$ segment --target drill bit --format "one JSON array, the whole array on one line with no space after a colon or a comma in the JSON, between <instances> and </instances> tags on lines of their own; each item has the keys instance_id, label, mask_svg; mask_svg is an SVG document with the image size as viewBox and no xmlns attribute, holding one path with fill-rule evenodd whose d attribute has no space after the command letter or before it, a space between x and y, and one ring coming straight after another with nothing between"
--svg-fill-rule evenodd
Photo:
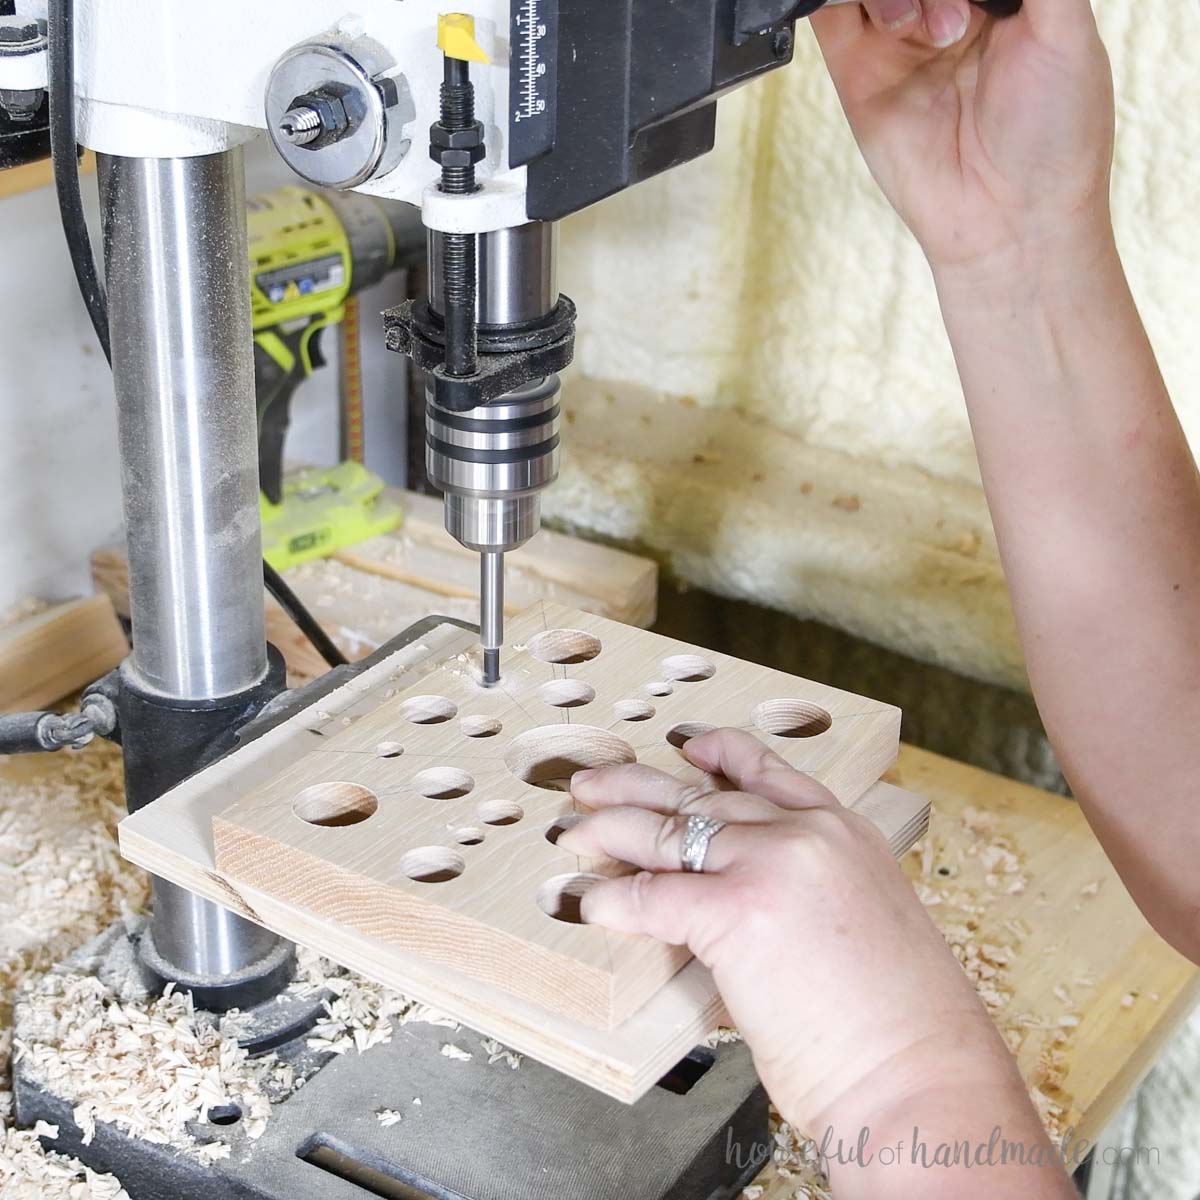
<instances>
[{"instance_id":1,"label":"drill bit","mask_svg":"<svg viewBox=\"0 0 1200 1200\"><path fill-rule=\"evenodd\" d=\"M504 600L504 554L500 552L483 552L481 556L480 618L483 653L483 682L486 687L498 684L500 677L500 654L503 640Z\"/></svg>"}]
</instances>

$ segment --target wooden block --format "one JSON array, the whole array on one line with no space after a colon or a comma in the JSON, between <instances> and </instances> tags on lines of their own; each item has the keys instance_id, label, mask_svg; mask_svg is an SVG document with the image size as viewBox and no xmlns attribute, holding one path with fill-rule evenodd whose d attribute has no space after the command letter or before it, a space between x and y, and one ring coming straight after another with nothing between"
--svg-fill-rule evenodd
<instances>
[{"instance_id":1,"label":"wooden block","mask_svg":"<svg viewBox=\"0 0 1200 1200\"><path fill-rule=\"evenodd\" d=\"M374 712L389 691L395 693L398 677L422 688L447 659L462 652L462 631L449 625L436 628L421 643L405 648L321 700L318 711L305 710L120 823L121 853L142 867L454 1017L466 1025L622 1101L633 1103L726 1017L710 972L693 960L628 1021L613 1031L603 1031L546 1011L446 965L409 954L377 938L321 918L281 898L223 876L215 866L212 820L228 807L230 796L269 783L284 765L304 754L315 736L312 729L338 730ZM911 794L888 788L890 825L920 837L928 820L929 804ZM870 810L879 784L853 806ZM665 706L687 697L684 691L656 701Z\"/></svg>"},{"instance_id":2,"label":"wooden block","mask_svg":"<svg viewBox=\"0 0 1200 1200\"><path fill-rule=\"evenodd\" d=\"M0 712L38 711L89 684L117 666L128 655L128 643L107 595L97 595L61 604L0 629Z\"/></svg>"},{"instance_id":3,"label":"wooden block","mask_svg":"<svg viewBox=\"0 0 1200 1200\"><path fill-rule=\"evenodd\" d=\"M761 731L789 761L821 780L846 804L858 800L896 759L901 713L888 706L565 608L541 603L512 623L504 676L499 688L482 687L474 659L478 640L467 633L439 668L346 727L319 730L309 751L229 806L213 823L217 864L222 874L402 949L449 965L559 1014L602 1028L613 1028L631 1016L686 963L688 952L649 939L621 937L579 923L579 897L596 878L630 869L618 863L580 861L550 841L575 810L567 788L578 769L638 761L703 786L715 786L678 748L688 736L709 727L738 726Z\"/></svg>"}]
</instances>

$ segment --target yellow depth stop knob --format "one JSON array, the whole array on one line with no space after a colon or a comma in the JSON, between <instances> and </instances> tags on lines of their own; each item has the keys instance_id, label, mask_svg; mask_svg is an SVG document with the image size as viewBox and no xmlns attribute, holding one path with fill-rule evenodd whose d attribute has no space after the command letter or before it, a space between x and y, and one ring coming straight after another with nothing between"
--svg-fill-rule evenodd
<instances>
[{"instance_id":1,"label":"yellow depth stop knob","mask_svg":"<svg viewBox=\"0 0 1200 1200\"><path fill-rule=\"evenodd\" d=\"M448 57L469 62L490 63L490 59L475 40L475 22L473 16L463 13L441 14L438 23L438 47Z\"/></svg>"}]
</instances>

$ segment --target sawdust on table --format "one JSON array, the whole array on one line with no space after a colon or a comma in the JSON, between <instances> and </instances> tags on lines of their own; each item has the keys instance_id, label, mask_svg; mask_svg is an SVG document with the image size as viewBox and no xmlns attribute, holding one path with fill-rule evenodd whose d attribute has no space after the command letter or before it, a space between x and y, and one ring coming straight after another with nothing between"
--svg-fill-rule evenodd
<instances>
[{"instance_id":1,"label":"sawdust on table","mask_svg":"<svg viewBox=\"0 0 1200 1200\"><path fill-rule=\"evenodd\" d=\"M5 1200L127 1200L119 1181L42 1147L37 1135L53 1137L55 1129L15 1130L8 1080L14 1004L22 1003L22 1064L75 1103L76 1120L85 1129L103 1120L211 1161L229 1152L224 1143L197 1144L186 1126L212 1106L236 1101L247 1114L246 1134L262 1136L274 1103L304 1082L272 1055L250 1060L236 1044L237 1017L216 1028L180 994L131 1000L90 974L50 969L114 921L140 912L147 898L146 878L118 855L114 828L123 811L119 753L100 743L81 754L61 754L29 783L0 782L0 1029L0 1052L6 1068L0 1089L0 1196ZM1065 1010L1053 1020L1011 1013L1007 973L1029 931L1016 922L988 923L994 902L1027 886L1018 849L1001 834L993 815L969 809L958 819L936 814L931 832L908 860L918 892L1013 1049L1033 1033L1044 1041L1031 1094L1052 1136L1058 1131L1063 1109L1050 1094L1062 1083L1063 1049L1079 1020L1072 994L1092 981L1069 981L1056 996ZM361 1053L391 1038L395 1027L415 1020L443 1025L480 1052L454 1048L478 1061L464 1069L518 1069L522 1058L493 1040L463 1031L452 1019L302 951L296 990L326 991L325 1015L308 1038L311 1049L328 1053ZM829 1195L814 1142L772 1114L772 1162L744 1195L746 1200L825 1200ZM389 1125L399 1116L390 1110L376 1115ZM734 1040L738 1034L724 1030L713 1041Z\"/></svg>"}]
</instances>

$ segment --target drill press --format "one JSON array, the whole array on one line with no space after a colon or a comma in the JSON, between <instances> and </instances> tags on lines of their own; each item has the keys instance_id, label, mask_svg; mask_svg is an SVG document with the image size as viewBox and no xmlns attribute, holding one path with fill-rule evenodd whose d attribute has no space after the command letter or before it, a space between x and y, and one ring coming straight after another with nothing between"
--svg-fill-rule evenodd
<instances>
[{"instance_id":1,"label":"drill press","mask_svg":"<svg viewBox=\"0 0 1200 1200\"><path fill-rule=\"evenodd\" d=\"M252 340L241 147L263 130L302 180L420 205L429 240L430 295L385 314L388 346L411 355L429 374L427 453L430 475L445 491L448 530L482 555L484 678L499 678L504 555L537 531L540 495L558 469L558 376L573 356L575 308L555 287L554 222L712 149L719 96L792 60L794 22L823 4L812 0L465 0L469 12L441 18L430 4L361 0L332 16L327 0L210 0L202 6L173 0L15 0L22 20L0 59L0 104L32 104L49 77L49 116L60 202L75 264L102 345L112 347L128 551L133 654L102 692L116 707L130 808L141 807L229 749L263 708L278 715L283 662L265 645ZM88 1147L73 1139L70 1104L17 1081L19 1111L61 1124L59 1147L120 1171L134 1197L458 1196L486 1200L557 1196L729 1200L759 1167L767 1105L744 1046L700 1049L634 1109L619 1108L547 1071L447 1073L435 1032L326 1067L277 1114L262 1147L239 1144L230 1164L198 1172L196 1163L108 1127ZM198 1008L267 1008L293 973L291 947L222 905L160 880L139 953L152 977L190 991ZM411 1094L439 1095L436 1126L408 1122L385 1140L368 1106L379 1079L411 1072ZM108 304L94 272L79 195L63 183L75 167L75 140L98 153ZM49 5L48 49L39 23ZM408 631L415 647L429 630Z\"/></svg>"}]
</instances>

